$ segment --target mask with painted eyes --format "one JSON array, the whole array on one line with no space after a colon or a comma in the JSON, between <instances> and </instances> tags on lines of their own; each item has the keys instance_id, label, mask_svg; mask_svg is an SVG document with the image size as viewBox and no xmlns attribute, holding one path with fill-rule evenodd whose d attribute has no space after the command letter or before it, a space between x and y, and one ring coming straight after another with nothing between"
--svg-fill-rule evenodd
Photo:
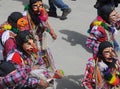
<instances>
[{"instance_id":1,"label":"mask with painted eyes","mask_svg":"<svg viewBox=\"0 0 120 89\"><path fill-rule=\"evenodd\" d=\"M40 9L43 8L43 3L40 1L38 1L32 4L32 10L35 12L33 13L40 14Z\"/></svg>"},{"instance_id":2,"label":"mask with painted eyes","mask_svg":"<svg viewBox=\"0 0 120 89\"><path fill-rule=\"evenodd\" d=\"M105 61L110 62L114 61L113 60L116 56L116 54L113 48L112 47L108 47L104 49L102 53L103 57L104 57Z\"/></svg>"},{"instance_id":3,"label":"mask with painted eyes","mask_svg":"<svg viewBox=\"0 0 120 89\"><path fill-rule=\"evenodd\" d=\"M107 41L103 41L105 42L101 42L98 48L98 53L97 54L98 58L103 59L104 58L103 55L103 51L104 49L109 47L113 47L111 43Z\"/></svg>"},{"instance_id":4,"label":"mask with painted eyes","mask_svg":"<svg viewBox=\"0 0 120 89\"><path fill-rule=\"evenodd\" d=\"M23 47L24 51L28 53L29 54L35 53L39 51L38 50L35 43L34 43L33 39L28 39L27 42L23 43Z\"/></svg>"},{"instance_id":5,"label":"mask with painted eyes","mask_svg":"<svg viewBox=\"0 0 120 89\"><path fill-rule=\"evenodd\" d=\"M98 55L97 53L98 58L99 58L104 61L106 61L106 58L108 61L112 61L110 60L114 58L116 57L117 57L117 56L114 50L113 46L110 42L106 41L102 42L101 42L98 49Z\"/></svg>"},{"instance_id":6,"label":"mask with painted eyes","mask_svg":"<svg viewBox=\"0 0 120 89\"><path fill-rule=\"evenodd\" d=\"M32 35L28 30L23 30L25 31L20 31L15 38L17 47L19 48L17 49L24 51L23 46L23 44L26 44L25 47L26 48L28 49L30 47L34 47L32 46L34 42L34 39Z\"/></svg>"},{"instance_id":7,"label":"mask with painted eyes","mask_svg":"<svg viewBox=\"0 0 120 89\"><path fill-rule=\"evenodd\" d=\"M116 24L117 26L120 25L119 21L120 23L120 14L115 10L114 10L110 13L109 18L110 24L112 25Z\"/></svg>"}]
</instances>

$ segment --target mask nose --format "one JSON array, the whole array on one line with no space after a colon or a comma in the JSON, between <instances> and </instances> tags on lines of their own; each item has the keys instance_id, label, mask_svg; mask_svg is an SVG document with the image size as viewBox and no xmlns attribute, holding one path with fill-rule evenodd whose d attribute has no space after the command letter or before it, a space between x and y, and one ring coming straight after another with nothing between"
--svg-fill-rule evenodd
<instances>
[{"instance_id":1,"label":"mask nose","mask_svg":"<svg viewBox=\"0 0 120 89\"><path fill-rule=\"evenodd\" d=\"M116 56L115 52L111 51L110 53L110 57L113 58Z\"/></svg>"}]
</instances>

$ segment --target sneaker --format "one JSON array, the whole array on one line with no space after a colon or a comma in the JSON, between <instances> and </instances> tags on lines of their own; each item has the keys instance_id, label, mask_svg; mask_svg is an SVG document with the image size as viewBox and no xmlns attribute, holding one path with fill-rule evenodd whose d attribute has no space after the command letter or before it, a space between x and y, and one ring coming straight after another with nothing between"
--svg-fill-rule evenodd
<instances>
[{"instance_id":1,"label":"sneaker","mask_svg":"<svg viewBox=\"0 0 120 89\"><path fill-rule=\"evenodd\" d=\"M62 16L61 15L60 20L64 20L67 19L67 15L71 12L71 8L69 8L61 10L63 11Z\"/></svg>"},{"instance_id":2,"label":"sneaker","mask_svg":"<svg viewBox=\"0 0 120 89\"><path fill-rule=\"evenodd\" d=\"M57 15L56 11L48 11L48 15L51 17L57 17Z\"/></svg>"}]
</instances>

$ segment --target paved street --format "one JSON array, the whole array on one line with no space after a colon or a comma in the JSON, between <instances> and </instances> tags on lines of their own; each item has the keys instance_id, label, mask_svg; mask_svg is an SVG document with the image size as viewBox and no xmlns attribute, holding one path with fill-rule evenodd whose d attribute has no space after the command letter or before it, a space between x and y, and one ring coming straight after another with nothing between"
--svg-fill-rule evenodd
<instances>
[{"instance_id":1,"label":"paved street","mask_svg":"<svg viewBox=\"0 0 120 89\"><path fill-rule=\"evenodd\" d=\"M52 52L57 68L60 69L64 70L65 76L63 79L57 80L57 82L56 89L82 89L81 85L80 87L81 81L80 81L83 77L84 72L86 63L88 58L93 56L92 55L91 50L90 50L85 47L85 43L87 36L88 36L87 31L89 27L90 22L96 17L96 9L92 6L94 5L96 0L78 0L74 1L70 0L62 0L71 7L72 11L68 16L68 19L63 21L62 21L58 18L49 17L49 21L51 25L54 29L58 37L56 41L53 41L49 34L47 39L48 41L48 45ZM7 21L7 17L11 12L15 11L18 11L23 12L24 5L28 3L28 0L0 0L0 23L3 23L6 19ZM57 11L58 12L58 16L61 16L62 13L59 8ZM119 43L120 43L120 35L116 34L118 35L116 36ZM48 4L47 0L43 0L44 4ZM118 11L120 12L120 7L119 5Z\"/></svg>"}]
</instances>

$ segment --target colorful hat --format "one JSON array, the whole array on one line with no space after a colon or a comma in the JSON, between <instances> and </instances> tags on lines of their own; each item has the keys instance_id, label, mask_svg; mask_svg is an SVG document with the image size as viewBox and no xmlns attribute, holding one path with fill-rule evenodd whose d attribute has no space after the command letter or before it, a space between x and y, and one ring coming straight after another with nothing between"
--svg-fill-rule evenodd
<instances>
[{"instance_id":1,"label":"colorful hat","mask_svg":"<svg viewBox=\"0 0 120 89\"><path fill-rule=\"evenodd\" d=\"M8 17L7 21L9 21L7 22L11 24L13 28L17 28L17 23L18 19L22 18L23 17L22 13L18 12L12 12Z\"/></svg>"}]
</instances>

